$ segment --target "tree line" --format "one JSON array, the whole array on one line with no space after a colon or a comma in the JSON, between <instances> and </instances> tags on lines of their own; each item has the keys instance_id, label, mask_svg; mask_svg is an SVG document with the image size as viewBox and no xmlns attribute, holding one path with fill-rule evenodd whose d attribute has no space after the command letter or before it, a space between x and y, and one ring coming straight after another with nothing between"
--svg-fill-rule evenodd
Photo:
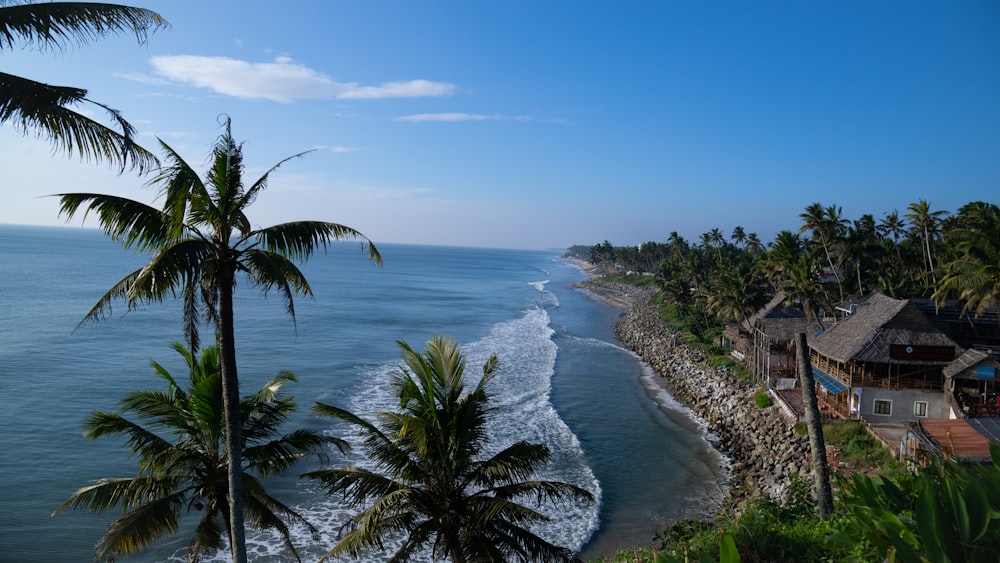
<instances>
[{"instance_id":1,"label":"tree line","mask_svg":"<svg viewBox=\"0 0 1000 563\"><path fill-rule=\"evenodd\" d=\"M954 212L933 208L930 202L921 199L908 205L903 213L893 209L877 218L870 213L853 220L844 217L841 206L812 203L799 214L799 228L782 230L768 243L737 225L728 236L714 227L692 242L672 231L665 242L649 242L636 246L615 247L608 241L588 247L574 247L573 253L590 260L601 274L637 273L651 275L667 301L673 303L694 334L702 334L709 325L743 321L779 292L791 303L801 303L809 316L819 319L850 299L878 291L895 298L928 297L941 303L953 299L961 303L963 314L982 315L988 306L1000 304L1000 209L995 203L972 201Z\"/></svg>"}]
</instances>

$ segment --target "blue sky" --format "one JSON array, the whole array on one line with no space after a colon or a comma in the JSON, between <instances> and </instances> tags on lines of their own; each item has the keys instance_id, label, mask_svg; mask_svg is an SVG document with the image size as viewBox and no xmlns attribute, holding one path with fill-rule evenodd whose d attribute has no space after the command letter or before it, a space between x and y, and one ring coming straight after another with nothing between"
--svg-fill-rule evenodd
<instances>
[{"instance_id":1,"label":"blue sky","mask_svg":"<svg viewBox=\"0 0 1000 563\"><path fill-rule=\"evenodd\" d=\"M356 227L374 241L508 248L556 248L609 241L618 246L665 240L672 230L692 240L714 227L728 234L737 225L769 242L780 229L799 229L799 213L812 202L841 205L847 219L899 209L921 198L949 212L973 200L1000 202L1000 3L992 1L603 1L292 1L281 5L253 0L135 1L130 4L156 10L172 24L140 46L130 37L110 37L62 51L3 51L2 71L56 84L86 87L91 98L119 109L140 132L140 142L154 151L162 138L200 172L220 131L219 115L232 116L234 137L244 141L249 178L300 150L317 150L278 169L250 214L258 226L299 219L327 219ZM116 193L151 202L156 192L141 177L52 153L50 144L0 126L0 223L61 225L56 200L38 196L64 191Z\"/></svg>"}]
</instances>

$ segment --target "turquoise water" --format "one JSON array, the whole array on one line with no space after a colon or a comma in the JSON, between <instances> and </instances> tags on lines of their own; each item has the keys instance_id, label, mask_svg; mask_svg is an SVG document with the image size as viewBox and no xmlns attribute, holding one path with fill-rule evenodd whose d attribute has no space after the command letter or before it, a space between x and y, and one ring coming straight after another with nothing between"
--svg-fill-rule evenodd
<instances>
[{"instance_id":1,"label":"turquoise water","mask_svg":"<svg viewBox=\"0 0 1000 563\"><path fill-rule=\"evenodd\" d=\"M399 357L397 338L419 349L435 333L458 339L475 369L491 354L498 354L502 366L492 391L501 409L491 428L493 449L521 439L547 443L555 454L546 475L591 489L600 503L559 507L541 533L592 558L618 547L648 543L654 533L679 518L708 512L721 495L722 461L686 410L674 404L640 362L616 343L611 330L618 312L571 287L585 275L557 252L471 249L387 244L379 246L386 263L382 269L365 260L354 244L344 243L303 266L316 298L296 300L297 324L290 322L280 298L241 285L236 300L237 345L242 390L254 390L280 370L294 370L300 381L289 388L301 405L294 424L338 432L329 422L306 413L314 399L344 406L362 414L392 406L383 384ZM4 453L0 458L0 561L78 562L92 559L92 549L112 515L69 511L50 519L50 513L76 489L102 477L130 475L136 466L114 439L88 441L81 435L80 424L91 411L111 409L128 390L162 387L148 366L151 358L180 373L182 366L169 344L181 338L179 303L169 301L128 312L120 303L105 320L77 325L92 305L115 282L144 261L124 251L94 229L0 226L0 428ZM297 544L310 561L335 542L336 529L351 510L293 474L269 483L275 492L326 531L317 543L303 533ZM126 561L162 561L176 558L188 540L182 534ZM250 533L253 560L285 561L278 541ZM320 460L311 459L295 468L295 474L316 468Z\"/></svg>"}]
</instances>

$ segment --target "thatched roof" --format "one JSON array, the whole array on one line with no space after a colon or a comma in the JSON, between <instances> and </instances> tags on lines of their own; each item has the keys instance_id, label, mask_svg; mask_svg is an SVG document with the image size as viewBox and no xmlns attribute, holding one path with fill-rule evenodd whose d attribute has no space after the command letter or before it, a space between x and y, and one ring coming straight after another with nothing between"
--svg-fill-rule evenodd
<instances>
[{"instance_id":1,"label":"thatched roof","mask_svg":"<svg viewBox=\"0 0 1000 563\"><path fill-rule=\"evenodd\" d=\"M971 368L975 368L986 360L992 357L989 353L972 348L970 348L949 364L942 370L945 377L954 377L962 373Z\"/></svg>"},{"instance_id":2,"label":"thatched roof","mask_svg":"<svg viewBox=\"0 0 1000 563\"><path fill-rule=\"evenodd\" d=\"M807 321L805 313L801 305L797 303L791 304L785 303L786 295L779 291L768 303L747 320L748 329L758 328L776 342L788 342L793 340L798 333L815 333L819 328L819 324L814 321Z\"/></svg>"},{"instance_id":3,"label":"thatched roof","mask_svg":"<svg viewBox=\"0 0 1000 563\"><path fill-rule=\"evenodd\" d=\"M894 357L889 351L895 346L954 348L954 354L959 352L960 348L953 340L933 326L920 309L909 300L898 300L879 293L873 293L859 303L856 311L845 319L839 321L811 339L810 348L822 355L839 362L849 361L892 364L938 365L952 361L954 356L945 359L901 358L898 354Z\"/></svg>"}]
</instances>

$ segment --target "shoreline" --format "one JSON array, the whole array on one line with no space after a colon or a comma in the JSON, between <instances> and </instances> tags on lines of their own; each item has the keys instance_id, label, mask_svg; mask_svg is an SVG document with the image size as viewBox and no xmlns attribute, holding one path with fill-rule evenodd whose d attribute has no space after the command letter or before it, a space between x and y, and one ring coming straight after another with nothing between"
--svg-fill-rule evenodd
<instances>
[{"instance_id":1,"label":"shoreline","mask_svg":"<svg viewBox=\"0 0 1000 563\"><path fill-rule=\"evenodd\" d=\"M599 278L590 277L578 283L577 287L621 311L615 330L616 336L625 347L638 355L660 379L659 383L675 401L691 410L704 424L711 443L729 463L726 482L720 483L727 492L714 514L743 508L749 500L760 495L767 495L780 500L784 498L791 480L797 475L811 480L807 437L793 433L794 423L782 414L776 405L765 408L755 407L753 398L758 387L738 380L722 370L710 367L703 352L681 343L680 332L669 329L650 300L655 294L655 289L603 281ZM661 408L670 408L660 400L656 400Z\"/></svg>"}]
</instances>

